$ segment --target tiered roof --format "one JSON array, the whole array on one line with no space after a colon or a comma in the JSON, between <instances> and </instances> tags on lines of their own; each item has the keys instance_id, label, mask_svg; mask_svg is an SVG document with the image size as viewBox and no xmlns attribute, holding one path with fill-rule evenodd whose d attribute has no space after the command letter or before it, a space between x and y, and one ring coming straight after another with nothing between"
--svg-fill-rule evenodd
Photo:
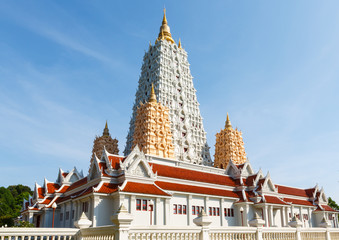
<instances>
[{"instance_id":1,"label":"tiered roof","mask_svg":"<svg viewBox=\"0 0 339 240\"><path fill-rule=\"evenodd\" d=\"M333 212L334 210L328 206L322 190L319 190L317 186L313 188L303 189L274 184L271 179L268 173L265 177L260 170L255 174L252 170L248 161L241 165L235 165L231 162L229 167L222 173L221 170L215 171L210 167L203 167L195 170L173 164L172 166L162 164L158 161L155 162L152 158L146 159L145 154L136 147L128 157L124 157L111 154L104 150L101 159L96 158L91 164L90 172L87 177L82 177L76 170L76 169L67 174L63 172L59 173L58 180L61 175L61 181L53 183L45 180L43 188L36 183L35 193L34 197L24 203L23 207L23 211L31 210L38 211L44 208L50 208L54 202L60 204L75 199L97 194L103 194L110 195L118 192L126 194L144 194L149 196L154 195L169 197L175 194L190 194L234 199L235 204L242 204L246 203L257 204L272 204L285 206L294 205L314 207L314 211L326 211ZM135 175L139 173L142 169L143 177L148 180L143 183L137 182ZM62 181L70 177L69 174L75 174L79 180L70 183Z\"/></svg>"}]
</instances>

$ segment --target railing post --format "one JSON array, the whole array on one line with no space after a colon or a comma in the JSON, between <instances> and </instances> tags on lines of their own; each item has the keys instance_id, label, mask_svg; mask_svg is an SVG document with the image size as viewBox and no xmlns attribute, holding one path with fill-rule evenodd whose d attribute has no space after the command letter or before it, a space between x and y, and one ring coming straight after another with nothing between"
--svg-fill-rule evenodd
<instances>
[{"instance_id":1,"label":"railing post","mask_svg":"<svg viewBox=\"0 0 339 240\"><path fill-rule=\"evenodd\" d=\"M204 210L203 210L199 213L198 217L193 220L193 221L196 225L201 226L200 240L208 240L210 239L209 236L210 231L209 226L211 223L212 222L208 215L206 214Z\"/></svg>"},{"instance_id":2,"label":"railing post","mask_svg":"<svg viewBox=\"0 0 339 240\"><path fill-rule=\"evenodd\" d=\"M121 204L121 205L116 213L112 216L111 217L111 221L117 226L117 230L118 230L115 235L116 236L115 240L127 240L129 236L129 231L132 220L133 222L133 217L127 210L123 204Z\"/></svg>"},{"instance_id":3,"label":"railing post","mask_svg":"<svg viewBox=\"0 0 339 240\"><path fill-rule=\"evenodd\" d=\"M331 240L330 229L328 228L326 228L326 240Z\"/></svg>"},{"instance_id":4,"label":"railing post","mask_svg":"<svg viewBox=\"0 0 339 240\"><path fill-rule=\"evenodd\" d=\"M297 228L296 226L296 240L301 240L301 229L299 225Z\"/></svg>"},{"instance_id":5,"label":"railing post","mask_svg":"<svg viewBox=\"0 0 339 240\"><path fill-rule=\"evenodd\" d=\"M262 227L258 227L256 233L256 240L263 240L263 231Z\"/></svg>"}]
</instances>

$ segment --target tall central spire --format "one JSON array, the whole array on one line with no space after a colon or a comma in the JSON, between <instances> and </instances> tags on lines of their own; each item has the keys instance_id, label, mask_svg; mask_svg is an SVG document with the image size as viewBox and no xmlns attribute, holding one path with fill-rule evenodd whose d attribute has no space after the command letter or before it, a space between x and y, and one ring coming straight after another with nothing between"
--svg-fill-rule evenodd
<instances>
[{"instance_id":1,"label":"tall central spire","mask_svg":"<svg viewBox=\"0 0 339 240\"><path fill-rule=\"evenodd\" d=\"M137 114L140 103L157 103L168 108L168 112L172 136L172 142L174 149L174 155L176 160L188 163L207 165L212 165L211 159L199 107L199 102L197 101L196 90L193 83L193 78L190 72L187 52L182 48L181 43L177 45L172 38L168 24L165 10L159 36L153 46L151 44L144 56L133 109L133 114L130 123L130 127L127 139L126 147L124 152L126 155L130 153L135 145L134 144L135 131L141 122L136 122Z\"/></svg>"},{"instance_id":2,"label":"tall central spire","mask_svg":"<svg viewBox=\"0 0 339 240\"><path fill-rule=\"evenodd\" d=\"M160 31L158 37L156 41L156 43L161 40L166 40L172 43L174 43L174 39L173 41L170 31L170 28L167 23L166 13L166 9L164 7L164 12L162 24L160 28Z\"/></svg>"}]
</instances>

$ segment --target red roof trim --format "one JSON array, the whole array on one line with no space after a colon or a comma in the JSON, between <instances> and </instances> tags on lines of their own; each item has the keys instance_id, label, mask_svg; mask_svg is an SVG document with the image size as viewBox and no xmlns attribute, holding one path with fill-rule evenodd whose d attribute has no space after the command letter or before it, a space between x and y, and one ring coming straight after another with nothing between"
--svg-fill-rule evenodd
<instances>
[{"instance_id":1,"label":"red roof trim","mask_svg":"<svg viewBox=\"0 0 339 240\"><path fill-rule=\"evenodd\" d=\"M186 185L182 184L171 183L167 182L157 181L155 183L160 187L163 189L173 191L185 192L202 194L220 196L238 198L240 197L234 192L228 190L224 190L211 188L202 187Z\"/></svg>"},{"instance_id":2,"label":"red roof trim","mask_svg":"<svg viewBox=\"0 0 339 240\"><path fill-rule=\"evenodd\" d=\"M284 201L288 203L291 203L297 205L302 205L311 206L315 206L312 203L312 202L306 200L302 200L289 198L283 198Z\"/></svg>"},{"instance_id":3,"label":"red roof trim","mask_svg":"<svg viewBox=\"0 0 339 240\"><path fill-rule=\"evenodd\" d=\"M158 176L168 177L171 178L182 179L201 182L209 183L227 186L236 186L235 182L232 178L228 176L215 174L186 169L182 168L163 165L152 163L154 164L150 164L153 166L153 172L157 172Z\"/></svg>"},{"instance_id":4,"label":"red roof trim","mask_svg":"<svg viewBox=\"0 0 339 240\"><path fill-rule=\"evenodd\" d=\"M159 195L170 196L170 195L162 190L158 187L153 184L148 184L132 182L127 182L127 183L123 189L122 191L125 192L141 193L146 194Z\"/></svg>"}]
</instances>

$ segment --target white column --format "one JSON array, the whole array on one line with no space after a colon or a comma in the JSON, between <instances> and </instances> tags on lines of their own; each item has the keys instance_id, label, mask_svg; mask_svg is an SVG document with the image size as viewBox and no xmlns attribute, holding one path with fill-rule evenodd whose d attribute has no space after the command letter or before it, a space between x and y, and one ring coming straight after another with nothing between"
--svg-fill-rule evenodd
<instances>
[{"instance_id":1,"label":"white column","mask_svg":"<svg viewBox=\"0 0 339 240\"><path fill-rule=\"evenodd\" d=\"M280 209L281 213L281 226L284 227L288 224L284 221L286 220L285 213L286 215L285 207L281 207Z\"/></svg>"},{"instance_id":2,"label":"white column","mask_svg":"<svg viewBox=\"0 0 339 240\"><path fill-rule=\"evenodd\" d=\"M135 195L131 195L130 198L130 205L129 212L134 216L135 216L136 206L136 199Z\"/></svg>"},{"instance_id":3,"label":"white column","mask_svg":"<svg viewBox=\"0 0 339 240\"><path fill-rule=\"evenodd\" d=\"M204 209L206 214L209 215L208 212L208 205L209 197L205 197L204 202Z\"/></svg>"},{"instance_id":4,"label":"white column","mask_svg":"<svg viewBox=\"0 0 339 240\"><path fill-rule=\"evenodd\" d=\"M187 207L186 211L187 215L187 221L188 221L187 225L190 226L192 225L192 195L188 195L187 198Z\"/></svg>"},{"instance_id":5,"label":"white column","mask_svg":"<svg viewBox=\"0 0 339 240\"><path fill-rule=\"evenodd\" d=\"M266 204L263 208L264 216L265 223L265 227L268 227L269 226L268 215L268 208Z\"/></svg>"},{"instance_id":6,"label":"white column","mask_svg":"<svg viewBox=\"0 0 339 240\"><path fill-rule=\"evenodd\" d=\"M97 206L99 205L100 200L99 196L94 196L92 200L92 210L91 210L93 218L92 216L92 227L96 227L97 225L97 217L99 217L98 214L98 210Z\"/></svg>"},{"instance_id":7,"label":"white column","mask_svg":"<svg viewBox=\"0 0 339 240\"><path fill-rule=\"evenodd\" d=\"M165 206L165 212L164 210L165 214L165 225L169 225L170 223L170 216L171 212L170 205L170 199L165 199L165 204L164 208Z\"/></svg>"},{"instance_id":8,"label":"white column","mask_svg":"<svg viewBox=\"0 0 339 240\"><path fill-rule=\"evenodd\" d=\"M288 226L289 218L288 211L288 207L285 207L285 220L286 226Z\"/></svg>"},{"instance_id":9,"label":"white column","mask_svg":"<svg viewBox=\"0 0 339 240\"><path fill-rule=\"evenodd\" d=\"M268 206L269 221L269 223L270 227L274 226L273 211L273 207L272 206Z\"/></svg>"},{"instance_id":10,"label":"white column","mask_svg":"<svg viewBox=\"0 0 339 240\"><path fill-rule=\"evenodd\" d=\"M308 206L307 211L308 209L308 219L309 227L312 227L312 215L311 210Z\"/></svg>"},{"instance_id":11,"label":"white column","mask_svg":"<svg viewBox=\"0 0 339 240\"><path fill-rule=\"evenodd\" d=\"M156 199L155 197L154 208L154 214L155 212L154 221L154 225L160 225L161 214L160 209L160 199L158 196Z\"/></svg>"},{"instance_id":12,"label":"white column","mask_svg":"<svg viewBox=\"0 0 339 240\"><path fill-rule=\"evenodd\" d=\"M299 207L299 211L300 221L301 221L303 225L301 226L305 227L303 216L302 211L302 207Z\"/></svg>"},{"instance_id":13,"label":"white column","mask_svg":"<svg viewBox=\"0 0 339 240\"><path fill-rule=\"evenodd\" d=\"M220 212L219 210L220 216L220 226L224 226L224 220L223 211L223 207L224 199L222 198L220 198L220 205L219 203Z\"/></svg>"}]
</instances>

